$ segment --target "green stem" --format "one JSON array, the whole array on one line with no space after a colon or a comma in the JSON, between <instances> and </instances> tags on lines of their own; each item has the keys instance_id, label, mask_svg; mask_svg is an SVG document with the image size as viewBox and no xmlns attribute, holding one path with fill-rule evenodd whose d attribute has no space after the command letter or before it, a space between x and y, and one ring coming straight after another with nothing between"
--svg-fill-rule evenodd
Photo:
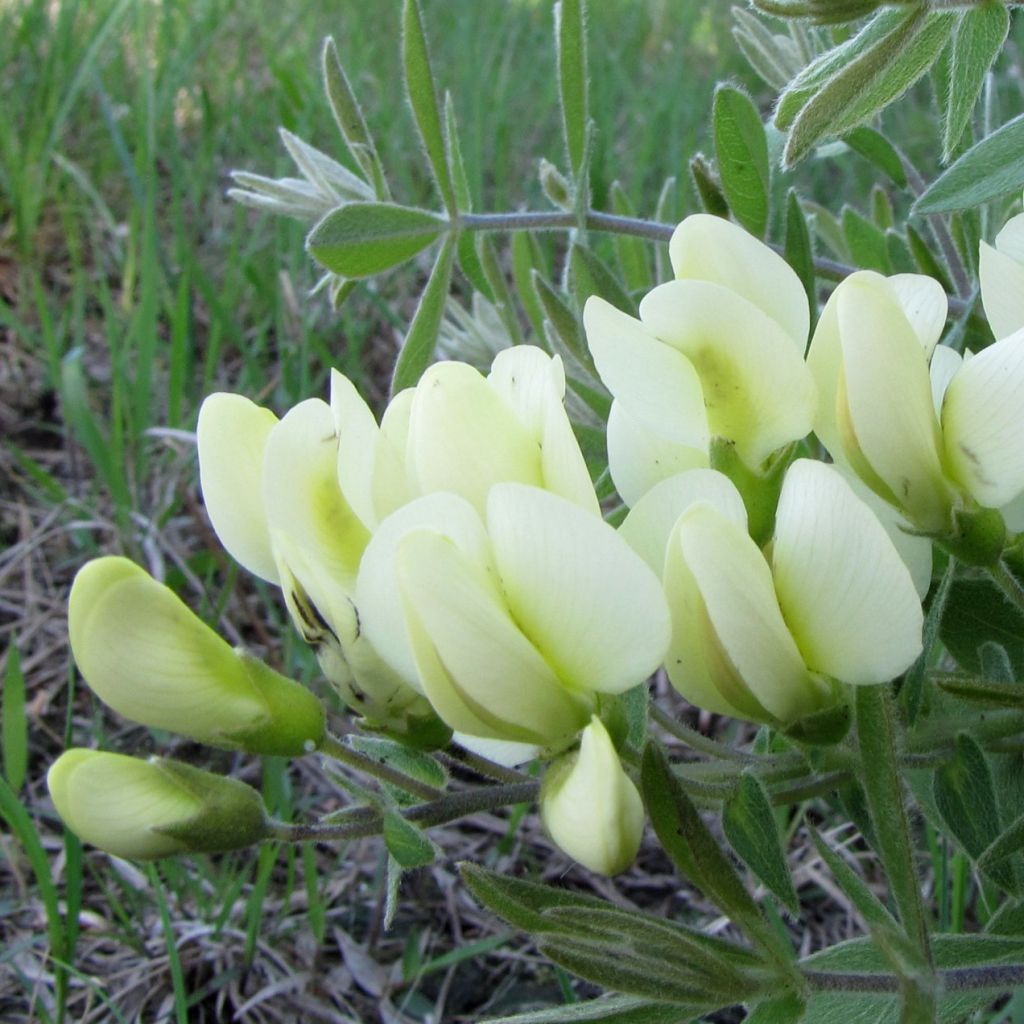
<instances>
[{"instance_id":1,"label":"green stem","mask_svg":"<svg viewBox=\"0 0 1024 1024\"><path fill-rule=\"evenodd\" d=\"M897 713L890 688L881 686L860 686L856 692L857 738L861 756L861 774L879 846L878 852L888 875L890 887L904 927L910 940L917 948L924 964L932 965L929 929L920 894L920 884L914 860L914 848L904 801L897 741L898 728Z\"/></svg>"},{"instance_id":2,"label":"green stem","mask_svg":"<svg viewBox=\"0 0 1024 1024\"><path fill-rule=\"evenodd\" d=\"M1007 990L1024 986L1024 964L1000 964L942 970L935 973L940 984L946 991ZM888 974L807 970L801 973L812 990L876 993L896 993L901 991L903 980L894 975Z\"/></svg>"},{"instance_id":3,"label":"green stem","mask_svg":"<svg viewBox=\"0 0 1024 1024\"><path fill-rule=\"evenodd\" d=\"M516 804L535 801L539 791L539 784L534 782L495 786L447 794L439 799L402 810L402 816L426 829L474 814ZM272 821L269 827L269 838L290 842L315 842L343 841L375 835L381 832L383 821L380 812L372 811L361 820L332 824L324 822L305 824L294 824Z\"/></svg>"},{"instance_id":4,"label":"green stem","mask_svg":"<svg viewBox=\"0 0 1024 1024\"><path fill-rule=\"evenodd\" d=\"M512 213L461 214L457 223L458 229L472 231L520 231L524 230L543 231L570 230L578 228L578 216L572 212L525 211ZM585 224L588 230L633 236L660 242L669 241L677 225L588 210L585 215ZM824 279L839 282L854 273L857 268L837 261L815 256L814 263L816 275ZM949 316L959 316L968 310L969 304L960 297L949 298ZM781 246L770 244L774 250L781 253Z\"/></svg>"},{"instance_id":5,"label":"green stem","mask_svg":"<svg viewBox=\"0 0 1024 1024\"><path fill-rule=\"evenodd\" d=\"M454 744L442 754L450 763L456 763L462 765L483 777L503 783L521 783L530 781L529 776L519 771L496 763L455 744Z\"/></svg>"},{"instance_id":6,"label":"green stem","mask_svg":"<svg viewBox=\"0 0 1024 1024\"><path fill-rule=\"evenodd\" d=\"M1003 559L988 567L988 573L1007 599L1019 612L1024 613L1024 587L1014 574L1010 570Z\"/></svg>"},{"instance_id":7,"label":"green stem","mask_svg":"<svg viewBox=\"0 0 1024 1024\"><path fill-rule=\"evenodd\" d=\"M339 738L327 733L318 750L319 753L377 779L386 782L422 799L430 801L442 797L442 790L411 777L383 762L348 747Z\"/></svg>"}]
</instances>

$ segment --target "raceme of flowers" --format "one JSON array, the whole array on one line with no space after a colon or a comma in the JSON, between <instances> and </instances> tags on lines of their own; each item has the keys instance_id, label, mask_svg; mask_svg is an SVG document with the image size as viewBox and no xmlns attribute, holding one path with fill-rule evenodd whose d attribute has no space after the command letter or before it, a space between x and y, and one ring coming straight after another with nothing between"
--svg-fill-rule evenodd
<instances>
[{"instance_id":1,"label":"raceme of flowers","mask_svg":"<svg viewBox=\"0 0 1024 1024\"><path fill-rule=\"evenodd\" d=\"M946 298L935 281L916 275L854 274L835 289L811 338L807 297L794 272L768 247L722 219L698 214L679 225L669 248L677 278L645 296L636 319L594 296L582 314L594 363L613 400L607 434L611 476L629 511L618 530L606 522L565 408L566 378L561 360L527 344L500 350L486 376L464 362L439 362L390 402L379 424L348 378L332 372L330 402L309 398L279 418L240 395L214 394L203 403L198 424L200 480L211 523L228 552L252 574L280 588L295 628L315 650L324 676L368 727L424 748L454 741L502 763L549 762L540 800L542 820L555 843L589 869L614 874L633 861L644 826L640 798L606 725L619 697L663 666L674 688L701 708L789 730L847 703L850 686L886 683L908 670L922 651L922 600L931 576L931 538L984 564L1024 519L1024 427L1018 414L1024 376L1024 219L1016 217L981 255L981 289L997 341L973 357L937 344L946 318ZM71 592L68 627L78 668L99 697L126 718L228 749L294 756L322 747L327 736L322 705L313 693L220 639L169 590L125 558L100 558L82 568ZM244 846L261 838L267 825L248 787L171 762L72 750L54 764L48 780L58 812L81 836L125 857ZM812 429L834 464L810 459Z\"/></svg>"}]
</instances>

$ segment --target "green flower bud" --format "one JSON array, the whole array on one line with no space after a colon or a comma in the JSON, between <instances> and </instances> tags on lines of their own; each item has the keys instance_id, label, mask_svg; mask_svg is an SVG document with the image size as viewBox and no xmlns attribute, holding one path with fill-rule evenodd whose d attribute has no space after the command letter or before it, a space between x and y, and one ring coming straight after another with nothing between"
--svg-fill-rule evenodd
<instances>
[{"instance_id":1,"label":"green flower bud","mask_svg":"<svg viewBox=\"0 0 1024 1024\"><path fill-rule=\"evenodd\" d=\"M261 798L255 790L239 781L212 774L173 760L153 758L147 761L121 755L75 748L62 754L47 773L47 784L54 804L62 820L83 840L119 857L146 860L188 852L212 852L236 849L257 843L267 835L267 822Z\"/></svg>"},{"instance_id":2,"label":"green flower bud","mask_svg":"<svg viewBox=\"0 0 1024 1024\"><path fill-rule=\"evenodd\" d=\"M91 561L77 574L69 599L69 632L73 653L83 676L100 698L118 713L141 724L173 731L210 745L268 755L297 756L320 745L325 729L323 706L313 694L246 653L233 649L189 610L175 594L126 558L106 557Z\"/></svg>"},{"instance_id":3,"label":"green flower bud","mask_svg":"<svg viewBox=\"0 0 1024 1024\"><path fill-rule=\"evenodd\" d=\"M583 732L579 751L561 757L549 768L542 787L540 805L542 821L552 839L564 852L590 870L607 875L613 875L625 870L635 858L641 843L644 825L644 809L638 791L623 769L607 731L596 715Z\"/></svg>"}]
</instances>

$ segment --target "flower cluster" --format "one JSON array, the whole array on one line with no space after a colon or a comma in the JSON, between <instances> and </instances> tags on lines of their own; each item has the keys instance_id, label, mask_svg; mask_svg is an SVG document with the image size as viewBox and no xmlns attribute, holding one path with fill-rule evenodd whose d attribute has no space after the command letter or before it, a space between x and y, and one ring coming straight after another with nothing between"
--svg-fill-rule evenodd
<instances>
[{"instance_id":1,"label":"flower cluster","mask_svg":"<svg viewBox=\"0 0 1024 1024\"><path fill-rule=\"evenodd\" d=\"M211 523L228 552L251 573L279 588L296 629L315 650L325 677L368 727L426 748L454 741L506 765L539 757L550 763L541 796L541 816L553 840L586 867L613 874L633 861L643 828L642 802L623 762L622 731L610 728L618 697L663 666L672 685L694 705L813 738L805 723L847 706L850 686L884 684L907 670L922 652L922 598L930 582L932 540L981 565L998 556L1024 505L1024 436L1017 411L1024 380L1024 219L1016 218L981 256L982 294L998 341L972 357L937 344L946 319L946 298L934 280L914 275L854 274L835 289L812 335L807 296L796 274L771 249L724 220L700 214L679 225L669 249L676 278L646 295L635 318L594 297L583 310L586 337L598 374L613 398L607 432L610 473L629 511L618 530L606 522L565 407L566 378L561 360L526 344L499 351L487 376L465 362L441 361L390 402L379 424L348 378L332 373L330 401L305 400L281 418L236 394L213 394L203 405L197 424L201 485ZM220 747L292 756L324 744L322 705L309 691L221 640L167 589L126 560L105 558L85 566L71 591L70 634L78 667L100 698L127 717ZM178 849L214 849L258 838L266 824L245 795L185 768L72 750L53 767L49 783L59 812L83 835L127 856L155 856ZM146 823L126 830L93 808L106 779L134 796L125 804ZM225 832L209 823L234 800L244 827ZM813 459L812 430L833 464Z\"/></svg>"}]
</instances>

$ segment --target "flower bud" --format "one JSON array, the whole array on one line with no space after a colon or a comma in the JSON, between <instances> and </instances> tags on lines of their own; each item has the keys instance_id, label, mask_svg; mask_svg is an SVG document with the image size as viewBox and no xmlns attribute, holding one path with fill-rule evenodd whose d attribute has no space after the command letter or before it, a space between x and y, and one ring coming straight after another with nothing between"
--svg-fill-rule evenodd
<instances>
[{"instance_id":1,"label":"flower bud","mask_svg":"<svg viewBox=\"0 0 1024 1024\"><path fill-rule=\"evenodd\" d=\"M323 706L313 694L243 651L235 650L196 617L173 592L132 562L120 557L103 557L87 563L76 576L69 600L69 631L72 649L82 675L100 698L122 716L154 728L167 729L214 746L270 755L297 756L320 745L325 729Z\"/></svg>"},{"instance_id":2,"label":"flower bud","mask_svg":"<svg viewBox=\"0 0 1024 1024\"><path fill-rule=\"evenodd\" d=\"M119 857L146 860L188 852L228 851L255 844L267 835L267 823L261 798L254 789L236 780L206 772L173 760L152 758L147 761L121 755L85 749L71 749L60 756L47 773L47 784L54 804L61 818L81 839Z\"/></svg>"},{"instance_id":3,"label":"flower bud","mask_svg":"<svg viewBox=\"0 0 1024 1024\"><path fill-rule=\"evenodd\" d=\"M638 791L623 769L607 731L596 715L583 731L579 750L565 755L549 767L541 790L540 811L544 826L558 847L586 868L603 875L614 875L626 869L635 858L641 843L644 826L644 809Z\"/></svg>"}]
</instances>

